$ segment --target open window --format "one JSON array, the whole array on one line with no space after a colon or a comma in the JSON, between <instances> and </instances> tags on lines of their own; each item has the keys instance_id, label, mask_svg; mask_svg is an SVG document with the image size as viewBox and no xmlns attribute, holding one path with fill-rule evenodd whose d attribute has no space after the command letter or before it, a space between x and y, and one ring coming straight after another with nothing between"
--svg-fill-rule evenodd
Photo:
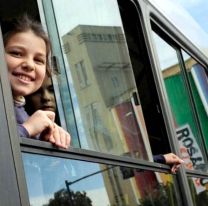
<instances>
[{"instance_id":1,"label":"open window","mask_svg":"<svg viewBox=\"0 0 208 206\"><path fill-rule=\"evenodd\" d=\"M134 4L123 1L119 1L120 10L127 43L130 57L134 74L137 87L138 91L139 101L141 105L148 134L151 147L153 154L164 154L170 152L170 146L169 148L168 138L167 134L160 104L156 87L155 81L153 77L153 72L151 67L144 36L144 32L142 28L141 18L135 8ZM129 19L129 11L133 17Z\"/></svg>"}]
</instances>

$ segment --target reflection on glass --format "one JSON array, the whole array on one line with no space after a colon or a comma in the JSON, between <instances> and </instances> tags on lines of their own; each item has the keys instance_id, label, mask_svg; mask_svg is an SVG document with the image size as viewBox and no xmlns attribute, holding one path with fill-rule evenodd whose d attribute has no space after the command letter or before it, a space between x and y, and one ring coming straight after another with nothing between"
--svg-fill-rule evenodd
<instances>
[{"instance_id":1,"label":"reflection on glass","mask_svg":"<svg viewBox=\"0 0 208 206\"><path fill-rule=\"evenodd\" d=\"M78 206L95 206L120 205L125 206L129 205L134 206L153 206L157 205L164 206L178 206L177 193L177 189L173 183L174 179L171 175L123 167L87 162L86 161L70 160L52 157L23 153L23 159L30 201L30 205L43 206L65 205Z\"/></svg>"},{"instance_id":2,"label":"reflection on glass","mask_svg":"<svg viewBox=\"0 0 208 206\"><path fill-rule=\"evenodd\" d=\"M200 122L200 123L205 140L207 149L208 149L208 77L205 68L202 66L197 62L190 56L184 51L182 52L187 72L192 91L192 93L194 98L195 104Z\"/></svg>"},{"instance_id":3,"label":"reflection on glass","mask_svg":"<svg viewBox=\"0 0 208 206\"><path fill-rule=\"evenodd\" d=\"M152 159L145 125L140 104L136 106L134 97L138 96L124 34L118 7L116 0L82 1L84 0L52 0L60 41L62 45L67 78L70 82L71 91L74 110L81 146L83 148L119 155L130 155L138 158L147 159ZM69 114L65 113L65 117L70 118ZM45 5L49 2L45 0Z\"/></svg>"},{"instance_id":4,"label":"reflection on glass","mask_svg":"<svg viewBox=\"0 0 208 206\"><path fill-rule=\"evenodd\" d=\"M207 0L187 1L184 0L175 2L176 1L169 0L163 1L165 0L149 0L155 7L161 11L163 15L164 15L171 21L173 25L179 29L181 33L182 33L192 42L207 56L208 56L207 50L208 46L207 24L205 22L202 17L206 15L208 7Z\"/></svg>"},{"instance_id":5,"label":"reflection on glass","mask_svg":"<svg viewBox=\"0 0 208 206\"><path fill-rule=\"evenodd\" d=\"M193 201L193 205L196 206L207 206L208 204L208 179L203 178L189 177L188 180L192 196ZM208 168L206 168L206 173L208 170Z\"/></svg>"},{"instance_id":6,"label":"reflection on glass","mask_svg":"<svg viewBox=\"0 0 208 206\"><path fill-rule=\"evenodd\" d=\"M182 158L184 159L186 168L191 169L199 169L205 165L204 156L203 157L201 146L200 147L201 138L196 122L195 118L193 114L193 109L191 106L190 101L187 90L185 86L184 79L179 63L175 49L168 44L163 40L155 33L153 32L155 42L157 50L162 73L169 101L174 119L176 131L177 138L178 140Z\"/></svg>"}]
</instances>

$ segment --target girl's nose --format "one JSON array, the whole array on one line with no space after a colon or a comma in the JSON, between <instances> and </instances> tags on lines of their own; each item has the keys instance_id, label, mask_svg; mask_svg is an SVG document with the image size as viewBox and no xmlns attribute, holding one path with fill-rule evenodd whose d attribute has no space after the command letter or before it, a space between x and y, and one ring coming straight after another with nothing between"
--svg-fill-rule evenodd
<instances>
[{"instance_id":1,"label":"girl's nose","mask_svg":"<svg viewBox=\"0 0 208 206\"><path fill-rule=\"evenodd\" d=\"M50 101L51 100L51 96L49 92L46 90L45 89L42 93L42 100L45 101Z\"/></svg>"},{"instance_id":2,"label":"girl's nose","mask_svg":"<svg viewBox=\"0 0 208 206\"><path fill-rule=\"evenodd\" d=\"M35 69L35 66L33 61L29 59L25 60L22 64L22 68L28 71L31 71Z\"/></svg>"}]
</instances>

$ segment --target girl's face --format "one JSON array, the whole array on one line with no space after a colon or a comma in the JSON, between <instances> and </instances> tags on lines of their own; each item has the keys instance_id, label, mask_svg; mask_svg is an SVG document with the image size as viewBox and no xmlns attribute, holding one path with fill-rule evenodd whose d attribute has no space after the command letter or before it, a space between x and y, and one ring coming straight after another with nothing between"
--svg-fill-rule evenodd
<instances>
[{"instance_id":1,"label":"girl's face","mask_svg":"<svg viewBox=\"0 0 208 206\"><path fill-rule=\"evenodd\" d=\"M31 94L40 88L45 76L46 68L46 47L45 43L43 39L37 36L31 31L28 31L14 34L8 41L5 47L5 53L8 70L9 78L11 83L13 95L14 97L25 96Z\"/></svg>"},{"instance_id":2,"label":"girl's face","mask_svg":"<svg viewBox=\"0 0 208 206\"><path fill-rule=\"evenodd\" d=\"M41 109L39 110L51 111L56 112L56 105L54 93L54 90L51 78L47 77L44 80L43 84L42 84L41 88L31 95L29 97L30 102L29 102L34 110L35 111Z\"/></svg>"}]
</instances>

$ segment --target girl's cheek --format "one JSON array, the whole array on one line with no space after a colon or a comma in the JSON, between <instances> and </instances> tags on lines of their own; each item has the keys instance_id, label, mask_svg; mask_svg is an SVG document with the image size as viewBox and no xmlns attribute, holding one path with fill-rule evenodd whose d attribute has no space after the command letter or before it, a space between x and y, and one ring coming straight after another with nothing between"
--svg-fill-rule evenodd
<instances>
[{"instance_id":1,"label":"girl's cheek","mask_svg":"<svg viewBox=\"0 0 208 206\"><path fill-rule=\"evenodd\" d=\"M42 69L39 74L39 79L40 77L41 82L43 82L46 74L46 69Z\"/></svg>"}]
</instances>

